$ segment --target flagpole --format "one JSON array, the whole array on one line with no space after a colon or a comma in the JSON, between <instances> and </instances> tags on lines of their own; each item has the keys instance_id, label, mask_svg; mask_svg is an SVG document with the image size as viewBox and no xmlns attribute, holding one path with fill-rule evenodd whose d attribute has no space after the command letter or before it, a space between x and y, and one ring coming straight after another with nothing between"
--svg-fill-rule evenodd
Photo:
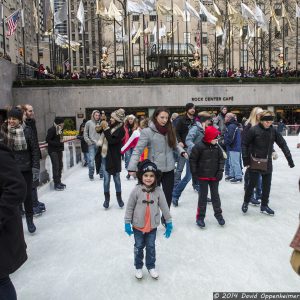
<instances>
[{"instance_id":1,"label":"flagpole","mask_svg":"<svg viewBox=\"0 0 300 300\"><path fill-rule=\"evenodd\" d=\"M285 70L285 18L283 15L282 17L283 22L282 27L282 44L283 50L282 48L283 58L283 74ZM281 10L282 14L284 9L285 10L284 4L284 0L282 0L282 12Z\"/></svg>"},{"instance_id":2,"label":"flagpole","mask_svg":"<svg viewBox=\"0 0 300 300\"><path fill-rule=\"evenodd\" d=\"M228 68L231 68L231 23L229 19L228 21L229 34L229 38L228 53Z\"/></svg>"},{"instance_id":3,"label":"flagpole","mask_svg":"<svg viewBox=\"0 0 300 300\"><path fill-rule=\"evenodd\" d=\"M127 71L131 71L131 29L130 18L130 14L128 14L128 39L129 37L128 44L128 64L129 70Z\"/></svg>"},{"instance_id":4,"label":"flagpole","mask_svg":"<svg viewBox=\"0 0 300 300\"><path fill-rule=\"evenodd\" d=\"M227 47L227 36L226 36L224 48L224 54L223 69L226 69L226 62L227 50L226 45ZM225 5L225 15L228 19L228 0L226 0ZM227 24L227 20L225 18L225 24ZM226 26L226 31L228 31L228 26ZM225 35L225 32L224 33Z\"/></svg>"},{"instance_id":5,"label":"flagpole","mask_svg":"<svg viewBox=\"0 0 300 300\"><path fill-rule=\"evenodd\" d=\"M158 11L157 14L157 21L156 19L157 26L156 24L157 28L157 50L156 48L157 52L157 69L159 69L159 45L160 47L159 43L160 45L159 40L159 24L158 15Z\"/></svg>"},{"instance_id":6,"label":"flagpole","mask_svg":"<svg viewBox=\"0 0 300 300\"><path fill-rule=\"evenodd\" d=\"M272 27L272 14L270 14L269 25L269 72L271 69L272 64L271 57L271 43ZM272 8L272 0L269 1L270 7L270 11Z\"/></svg>"},{"instance_id":7,"label":"flagpole","mask_svg":"<svg viewBox=\"0 0 300 300\"><path fill-rule=\"evenodd\" d=\"M2 11L1 16L2 14L2 21L3 37L3 42L4 52L4 56L6 56L6 41L5 28L5 24L4 9L4 0L2 0L1 4L2 3L1 9Z\"/></svg>"},{"instance_id":8,"label":"flagpole","mask_svg":"<svg viewBox=\"0 0 300 300\"><path fill-rule=\"evenodd\" d=\"M55 35L55 26L54 17L55 9L54 7L54 12L52 18L52 39L53 55L52 54L53 62L53 70L54 76L56 79L56 52Z\"/></svg>"},{"instance_id":9,"label":"flagpole","mask_svg":"<svg viewBox=\"0 0 300 300\"><path fill-rule=\"evenodd\" d=\"M179 35L179 21L177 18L177 57L178 63L177 61L177 66L179 69L180 59L180 50Z\"/></svg>"},{"instance_id":10,"label":"flagpole","mask_svg":"<svg viewBox=\"0 0 300 300\"><path fill-rule=\"evenodd\" d=\"M113 29L114 37L114 73L116 77L116 64L117 60L116 57L117 52L116 41L116 18L114 17ZM115 5L115 0L114 3Z\"/></svg>"},{"instance_id":11,"label":"flagpole","mask_svg":"<svg viewBox=\"0 0 300 300\"><path fill-rule=\"evenodd\" d=\"M37 23L36 33L37 45L37 62L39 66L40 64L39 47L39 36L40 30L39 13L39 0L36 0L35 2L36 16L37 20L35 20Z\"/></svg>"},{"instance_id":12,"label":"flagpole","mask_svg":"<svg viewBox=\"0 0 300 300\"><path fill-rule=\"evenodd\" d=\"M171 39L171 66L174 73L174 5L173 0L171 0L171 7L172 11L171 22L171 32L172 32L171 37L172 41ZM178 31L178 28L177 29Z\"/></svg>"},{"instance_id":13,"label":"flagpole","mask_svg":"<svg viewBox=\"0 0 300 300\"><path fill-rule=\"evenodd\" d=\"M24 11L24 0L22 0L22 10L21 14L22 20L22 31L23 47L23 56L24 72L24 79L26 79L26 57L25 40L25 28ZM6 38L4 37L3 37L4 39Z\"/></svg>"},{"instance_id":14,"label":"flagpole","mask_svg":"<svg viewBox=\"0 0 300 300\"><path fill-rule=\"evenodd\" d=\"M253 39L254 39L253 54L253 60L254 58L253 64L253 68L257 70L258 69L258 65L257 60L258 58L256 50L257 51L256 43L257 41L257 33L256 22L254 26L254 31L255 33Z\"/></svg>"},{"instance_id":15,"label":"flagpole","mask_svg":"<svg viewBox=\"0 0 300 300\"><path fill-rule=\"evenodd\" d=\"M136 44L131 42L131 71L133 71L134 67L134 44ZM133 19L132 17L131 25L133 29L133 23L134 25ZM133 39L135 37L132 37L132 41Z\"/></svg>"},{"instance_id":16,"label":"flagpole","mask_svg":"<svg viewBox=\"0 0 300 300\"><path fill-rule=\"evenodd\" d=\"M145 37L146 37L145 32L145 16L143 13L143 21L142 19L143 23L143 51L144 49L143 54L143 60L144 74L146 71L146 49L145 40L146 42Z\"/></svg>"},{"instance_id":17,"label":"flagpole","mask_svg":"<svg viewBox=\"0 0 300 300\"><path fill-rule=\"evenodd\" d=\"M299 29L298 31L299 23L299 17L296 16L296 77L298 77L298 34L299 32L298 33ZM298 6L298 1L296 1L296 5Z\"/></svg>"},{"instance_id":18,"label":"flagpole","mask_svg":"<svg viewBox=\"0 0 300 300\"><path fill-rule=\"evenodd\" d=\"M72 71L73 61L71 49L71 22L70 5L70 1L68 0L68 48L69 64L69 77L71 80L72 74L71 76Z\"/></svg>"},{"instance_id":19,"label":"flagpole","mask_svg":"<svg viewBox=\"0 0 300 300\"><path fill-rule=\"evenodd\" d=\"M187 13L187 4L185 8L186 22L185 21L186 25L186 29L185 27L186 33L185 35L186 41L185 40L186 45L186 65L188 69L188 40L187 36L188 32L188 28ZM187 0L186 1L187 3Z\"/></svg>"}]
</instances>

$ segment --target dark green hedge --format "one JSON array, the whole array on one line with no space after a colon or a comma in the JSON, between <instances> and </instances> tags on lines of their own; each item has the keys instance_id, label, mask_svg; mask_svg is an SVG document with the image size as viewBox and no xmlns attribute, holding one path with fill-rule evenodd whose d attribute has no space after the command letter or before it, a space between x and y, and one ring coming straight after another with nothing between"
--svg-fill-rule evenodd
<instances>
[{"instance_id":1,"label":"dark green hedge","mask_svg":"<svg viewBox=\"0 0 300 300\"><path fill-rule=\"evenodd\" d=\"M276 78L240 78L242 79L234 78L152 78L144 80L140 78L134 79L101 79L103 80L95 79L67 80L22 80L14 82L13 87L28 87L51 86L98 86L125 85L123 86L132 85L166 85L164 84L173 85L195 85L208 84L212 85L225 84L273 84L278 83L291 84L295 84L300 83L300 77L280 77Z\"/></svg>"}]
</instances>

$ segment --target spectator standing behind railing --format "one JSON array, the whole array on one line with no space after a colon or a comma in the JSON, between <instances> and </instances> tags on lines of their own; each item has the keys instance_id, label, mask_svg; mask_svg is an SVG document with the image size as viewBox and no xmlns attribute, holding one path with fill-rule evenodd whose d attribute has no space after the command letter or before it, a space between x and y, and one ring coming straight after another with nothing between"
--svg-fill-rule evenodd
<instances>
[{"instance_id":1,"label":"spectator standing behind railing","mask_svg":"<svg viewBox=\"0 0 300 300\"><path fill-rule=\"evenodd\" d=\"M63 167L63 152L64 150L63 135L64 119L60 117L56 117L53 126L49 128L47 133L46 140L48 144L48 153L50 157L52 165L53 176L54 186L55 190L59 191L63 191L67 186L61 182L61 179Z\"/></svg>"},{"instance_id":2,"label":"spectator standing behind railing","mask_svg":"<svg viewBox=\"0 0 300 300\"><path fill-rule=\"evenodd\" d=\"M22 266L27 259L26 248L26 244L24 238L22 219L19 210L19 205L23 202L26 195L26 184L15 160L12 152L4 143L3 135L0 132L0 300L16 300L17 297L15 289L9 277L9 275L13 273Z\"/></svg>"}]
</instances>

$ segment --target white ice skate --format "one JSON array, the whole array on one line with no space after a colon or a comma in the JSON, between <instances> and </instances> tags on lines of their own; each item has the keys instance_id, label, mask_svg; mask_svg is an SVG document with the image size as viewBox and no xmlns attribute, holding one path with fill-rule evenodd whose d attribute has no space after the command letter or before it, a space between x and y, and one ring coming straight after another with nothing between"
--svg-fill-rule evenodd
<instances>
[{"instance_id":1,"label":"white ice skate","mask_svg":"<svg viewBox=\"0 0 300 300\"><path fill-rule=\"evenodd\" d=\"M159 275L157 271L154 269L149 269L148 271L152 278L154 279L158 279Z\"/></svg>"},{"instance_id":2,"label":"white ice skate","mask_svg":"<svg viewBox=\"0 0 300 300\"><path fill-rule=\"evenodd\" d=\"M143 278L143 274L142 269L136 269L135 277L140 280L141 279Z\"/></svg>"}]
</instances>

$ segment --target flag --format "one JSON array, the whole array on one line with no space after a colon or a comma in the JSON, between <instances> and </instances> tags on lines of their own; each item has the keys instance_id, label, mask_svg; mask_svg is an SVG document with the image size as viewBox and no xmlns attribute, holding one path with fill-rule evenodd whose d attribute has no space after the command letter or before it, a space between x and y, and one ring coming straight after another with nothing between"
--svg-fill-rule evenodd
<instances>
[{"instance_id":1,"label":"flag","mask_svg":"<svg viewBox=\"0 0 300 300\"><path fill-rule=\"evenodd\" d=\"M203 2L199 2L200 4L200 13L205 15L207 18L207 22L212 23L210 24L216 25L216 24L218 20L214 15L212 15L202 3Z\"/></svg>"},{"instance_id":2,"label":"flag","mask_svg":"<svg viewBox=\"0 0 300 300\"><path fill-rule=\"evenodd\" d=\"M152 31L153 36L154 40L154 44L156 44L157 40L157 30L156 23Z\"/></svg>"},{"instance_id":3,"label":"flag","mask_svg":"<svg viewBox=\"0 0 300 300\"><path fill-rule=\"evenodd\" d=\"M216 37L222 36L224 34L223 29L220 25L216 25Z\"/></svg>"},{"instance_id":4,"label":"flag","mask_svg":"<svg viewBox=\"0 0 300 300\"><path fill-rule=\"evenodd\" d=\"M108 14L107 12L109 18L111 19L115 19L116 21L121 22L123 18L122 17L121 13L120 12L113 2L111 2L108 10Z\"/></svg>"},{"instance_id":5,"label":"flag","mask_svg":"<svg viewBox=\"0 0 300 300\"><path fill-rule=\"evenodd\" d=\"M55 13L54 14L54 24L55 26L63 23L63 22L68 20L68 1L66 1L60 9Z\"/></svg>"},{"instance_id":6,"label":"flag","mask_svg":"<svg viewBox=\"0 0 300 300\"><path fill-rule=\"evenodd\" d=\"M128 0L127 3L127 13L136 13L140 14L146 11L145 5L143 1L139 0Z\"/></svg>"},{"instance_id":7,"label":"flag","mask_svg":"<svg viewBox=\"0 0 300 300\"><path fill-rule=\"evenodd\" d=\"M65 68L68 72L70 69L70 65L69 60L67 60L64 62Z\"/></svg>"},{"instance_id":8,"label":"flag","mask_svg":"<svg viewBox=\"0 0 300 300\"><path fill-rule=\"evenodd\" d=\"M172 10L171 8L161 4L157 4L157 10L158 14L163 15L172 15Z\"/></svg>"},{"instance_id":9,"label":"flag","mask_svg":"<svg viewBox=\"0 0 300 300\"><path fill-rule=\"evenodd\" d=\"M148 34L150 33L150 29L146 26L146 22L144 25L143 35L144 37L144 45L147 46L148 46Z\"/></svg>"},{"instance_id":10,"label":"flag","mask_svg":"<svg viewBox=\"0 0 300 300\"><path fill-rule=\"evenodd\" d=\"M173 15L176 16L184 18L184 12L175 4L173 4Z\"/></svg>"},{"instance_id":11,"label":"flag","mask_svg":"<svg viewBox=\"0 0 300 300\"><path fill-rule=\"evenodd\" d=\"M248 6L243 3L241 3L241 9L243 18L247 20L250 19L255 20L255 16L254 14Z\"/></svg>"},{"instance_id":12,"label":"flag","mask_svg":"<svg viewBox=\"0 0 300 300\"><path fill-rule=\"evenodd\" d=\"M226 47L227 41L227 23L224 28L224 33L223 34L221 47L224 48Z\"/></svg>"},{"instance_id":13,"label":"flag","mask_svg":"<svg viewBox=\"0 0 300 300\"><path fill-rule=\"evenodd\" d=\"M191 16L193 16L199 19L200 19L200 15L199 14L196 10L196 9L191 6L186 0L185 3L185 11L189 12ZM201 6L201 1L200 4Z\"/></svg>"},{"instance_id":14,"label":"flag","mask_svg":"<svg viewBox=\"0 0 300 300\"><path fill-rule=\"evenodd\" d=\"M297 3L296 4L296 18L300 18L300 9Z\"/></svg>"},{"instance_id":15,"label":"flag","mask_svg":"<svg viewBox=\"0 0 300 300\"><path fill-rule=\"evenodd\" d=\"M141 35L142 31L142 27L140 26L136 32L133 38L132 39L131 43L134 44L136 43L138 39Z\"/></svg>"},{"instance_id":16,"label":"flag","mask_svg":"<svg viewBox=\"0 0 300 300\"><path fill-rule=\"evenodd\" d=\"M160 29L159 27L159 39L160 39L166 36L166 27L164 23Z\"/></svg>"},{"instance_id":17,"label":"flag","mask_svg":"<svg viewBox=\"0 0 300 300\"><path fill-rule=\"evenodd\" d=\"M19 10L17 10L7 18L6 17L5 23L8 30L8 32L6 34L7 37L12 36L15 32L16 31L18 22L21 15L21 11Z\"/></svg>"},{"instance_id":18,"label":"flag","mask_svg":"<svg viewBox=\"0 0 300 300\"><path fill-rule=\"evenodd\" d=\"M262 11L258 5L256 5L255 8L254 12L255 18L259 27L261 27L266 33L268 30L268 23L267 19L265 15Z\"/></svg>"},{"instance_id":19,"label":"flag","mask_svg":"<svg viewBox=\"0 0 300 300\"><path fill-rule=\"evenodd\" d=\"M85 21L84 10L84 6L82 0L81 0L79 6L77 13L77 18L80 22L81 23L81 27L80 34L82 34L85 26Z\"/></svg>"},{"instance_id":20,"label":"flag","mask_svg":"<svg viewBox=\"0 0 300 300\"><path fill-rule=\"evenodd\" d=\"M200 48L201 44L200 43L201 38L200 40L200 33L201 32L197 31L196 38L196 44L197 48Z\"/></svg>"},{"instance_id":21,"label":"flag","mask_svg":"<svg viewBox=\"0 0 300 300\"><path fill-rule=\"evenodd\" d=\"M221 13L218 7L215 3L216 2L213 2L213 6L215 11L218 16L221 16Z\"/></svg>"},{"instance_id":22,"label":"flag","mask_svg":"<svg viewBox=\"0 0 300 300\"><path fill-rule=\"evenodd\" d=\"M4 5L0 3L0 24L1 26L4 19Z\"/></svg>"},{"instance_id":23,"label":"flag","mask_svg":"<svg viewBox=\"0 0 300 300\"><path fill-rule=\"evenodd\" d=\"M280 33L281 29L280 23L279 21L276 17L276 15L274 11L273 7L270 6L270 13L272 18L274 19L276 26L277 31L279 31Z\"/></svg>"},{"instance_id":24,"label":"flag","mask_svg":"<svg viewBox=\"0 0 300 300\"><path fill-rule=\"evenodd\" d=\"M135 35L137 31L135 27L135 25L133 22L131 32L131 36L134 36Z\"/></svg>"}]
</instances>

